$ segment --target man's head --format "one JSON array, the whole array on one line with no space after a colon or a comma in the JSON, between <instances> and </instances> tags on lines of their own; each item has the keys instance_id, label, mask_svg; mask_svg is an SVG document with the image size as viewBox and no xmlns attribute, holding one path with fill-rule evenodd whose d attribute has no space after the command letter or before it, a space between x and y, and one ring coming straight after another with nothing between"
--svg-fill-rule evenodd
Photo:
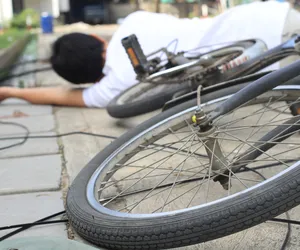
<instances>
[{"instance_id":1,"label":"man's head","mask_svg":"<svg viewBox=\"0 0 300 250\"><path fill-rule=\"evenodd\" d=\"M63 78L70 82L77 84L84 83L92 83L100 80L103 75L102 70L105 62L106 42L100 38L96 37L96 36L79 33L70 33L63 36L57 39L53 45L52 51L52 55L50 60L53 68L55 72Z\"/></svg>"}]
</instances>

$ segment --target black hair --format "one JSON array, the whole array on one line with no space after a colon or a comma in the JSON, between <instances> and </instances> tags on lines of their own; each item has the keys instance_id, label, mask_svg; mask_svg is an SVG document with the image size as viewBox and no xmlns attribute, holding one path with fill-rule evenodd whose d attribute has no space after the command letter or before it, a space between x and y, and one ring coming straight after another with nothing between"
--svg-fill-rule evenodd
<instances>
[{"instance_id":1,"label":"black hair","mask_svg":"<svg viewBox=\"0 0 300 250\"><path fill-rule=\"evenodd\" d=\"M70 82L75 84L86 83L92 83L98 81L103 75L102 70L104 65L105 59L101 56L105 48L104 43L93 36L81 33L71 33L62 36L55 41L52 48L52 55L50 59L52 66L53 70L60 76L66 80Z\"/></svg>"}]
</instances>

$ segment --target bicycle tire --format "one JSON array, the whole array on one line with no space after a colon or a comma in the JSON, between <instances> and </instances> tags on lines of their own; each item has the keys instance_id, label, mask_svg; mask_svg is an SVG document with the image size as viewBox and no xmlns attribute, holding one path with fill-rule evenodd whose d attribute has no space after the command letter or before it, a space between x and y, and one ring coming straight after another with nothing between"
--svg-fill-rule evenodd
<instances>
[{"instance_id":1,"label":"bicycle tire","mask_svg":"<svg viewBox=\"0 0 300 250\"><path fill-rule=\"evenodd\" d=\"M131 117L146 113L162 108L165 103L173 98L176 94L181 92L184 93L195 90L186 84L177 83L179 84L164 84L155 85L152 83L140 83L133 86L123 92L110 101L107 107L107 111L110 116L117 118L122 118ZM248 60L253 58L260 54L264 51L266 47L264 43L260 40L251 40L252 44L249 48L249 40L245 43L241 42L237 42L231 45L232 47L236 46L240 46L244 48L244 50L242 54L237 57L243 60L247 55ZM228 70L224 76L226 75L226 80L230 80L230 70ZM215 78L217 82L222 82L222 74ZM146 91L150 92L148 96L141 96ZM135 97L139 97L139 99L134 99ZM222 54L222 49L219 49L221 52ZM225 47L227 48L231 46Z\"/></svg>"},{"instance_id":2,"label":"bicycle tire","mask_svg":"<svg viewBox=\"0 0 300 250\"><path fill-rule=\"evenodd\" d=\"M196 100L192 100L161 113L128 132L113 142L88 163L75 179L68 192L66 206L67 214L71 224L80 235L87 240L97 245L111 249L161 249L177 247L195 244L211 240L235 233L259 224L280 214L285 212L300 203L300 165L299 161L281 174L264 182L259 186L245 190L245 192L217 202L213 202L206 206L183 212L179 212L171 216L162 215L157 217L143 218L121 217L96 210L89 202L87 196L87 186L92 176L101 164L111 156L114 152L140 133L163 121L167 120L172 116L196 106ZM223 97L230 93L234 93L236 86L223 90L214 92L202 97L202 103ZM292 88L300 90L300 86L282 87L287 92Z\"/></svg>"}]
</instances>

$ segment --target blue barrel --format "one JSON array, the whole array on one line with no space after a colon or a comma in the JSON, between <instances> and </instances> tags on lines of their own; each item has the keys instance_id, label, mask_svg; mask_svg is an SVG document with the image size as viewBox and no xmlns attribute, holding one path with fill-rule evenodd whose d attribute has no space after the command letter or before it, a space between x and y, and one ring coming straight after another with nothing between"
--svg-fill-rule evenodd
<instances>
[{"instance_id":1,"label":"blue barrel","mask_svg":"<svg viewBox=\"0 0 300 250\"><path fill-rule=\"evenodd\" d=\"M41 24L41 28L43 33L53 33L53 16L48 13L45 12L41 14L41 21L40 19Z\"/></svg>"}]
</instances>

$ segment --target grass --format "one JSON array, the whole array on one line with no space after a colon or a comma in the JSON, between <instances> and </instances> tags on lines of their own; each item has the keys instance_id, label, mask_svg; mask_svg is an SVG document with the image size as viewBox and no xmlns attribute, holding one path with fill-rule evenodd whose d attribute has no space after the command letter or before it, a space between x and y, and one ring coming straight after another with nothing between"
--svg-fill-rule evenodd
<instances>
[{"instance_id":1,"label":"grass","mask_svg":"<svg viewBox=\"0 0 300 250\"><path fill-rule=\"evenodd\" d=\"M0 49L3 49L9 47L16 41L25 35L27 32L26 30L14 29L7 29L9 30L5 30L3 34L0 34Z\"/></svg>"}]
</instances>

